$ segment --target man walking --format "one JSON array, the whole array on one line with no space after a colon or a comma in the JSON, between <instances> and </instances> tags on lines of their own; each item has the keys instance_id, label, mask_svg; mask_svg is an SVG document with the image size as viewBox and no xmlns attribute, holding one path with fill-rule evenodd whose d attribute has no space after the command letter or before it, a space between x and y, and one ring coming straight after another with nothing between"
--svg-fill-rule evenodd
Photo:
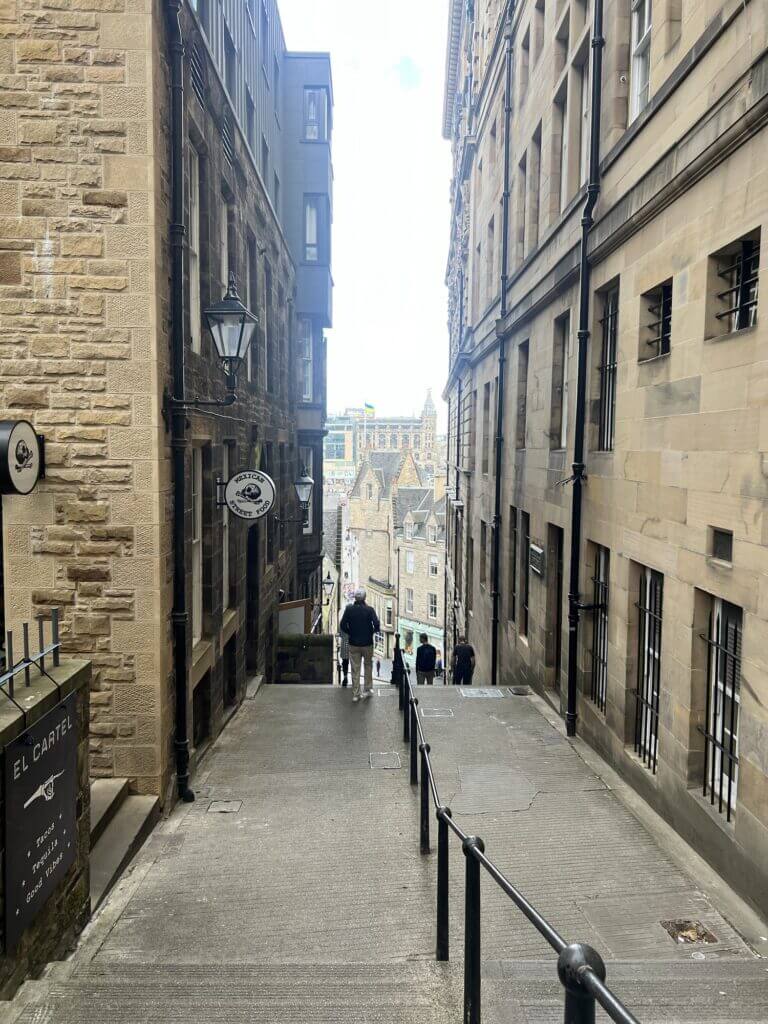
<instances>
[{"instance_id":1,"label":"man walking","mask_svg":"<svg viewBox=\"0 0 768 1024\"><path fill-rule=\"evenodd\" d=\"M428 642L428 636L425 632L420 635L420 645L417 649L416 660L416 666L417 684L420 685L426 684L432 686L434 678L437 652L435 647Z\"/></svg>"},{"instance_id":2,"label":"man walking","mask_svg":"<svg viewBox=\"0 0 768 1024\"><path fill-rule=\"evenodd\" d=\"M349 636L349 650L352 674L353 702L357 702L361 699L360 684L361 661L364 667L364 690L361 698L366 699L372 695L373 683L373 638L375 633L380 631L380 623L375 611L365 603L366 591L362 588L355 591L354 604L347 606L341 620L340 629Z\"/></svg>"},{"instance_id":3,"label":"man walking","mask_svg":"<svg viewBox=\"0 0 768 1024\"><path fill-rule=\"evenodd\" d=\"M349 637L345 632L339 631L339 651L342 668L343 677L341 685L345 687L348 685L348 680L349 660L350 656L349 649Z\"/></svg>"},{"instance_id":4,"label":"man walking","mask_svg":"<svg viewBox=\"0 0 768 1024\"><path fill-rule=\"evenodd\" d=\"M455 645L453 653L453 681L454 685L471 685L475 664L475 653L473 648L467 641L465 636L460 636L458 644Z\"/></svg>"}]
</instances>

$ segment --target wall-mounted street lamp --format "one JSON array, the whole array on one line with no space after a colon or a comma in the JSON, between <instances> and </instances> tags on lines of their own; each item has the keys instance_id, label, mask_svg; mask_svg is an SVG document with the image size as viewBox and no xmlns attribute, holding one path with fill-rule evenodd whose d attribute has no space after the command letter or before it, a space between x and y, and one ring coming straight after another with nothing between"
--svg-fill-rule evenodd
<instances>
[{"instance_id":1,"label":"wall-mounted street lamp","mask_svg":"<svg viewBox=\"0 0 768 1024\"><path fill-rule=\"evenodd\" d=\"M329 570L326 577L322 582L323 591L326 599L324 602L325 606L330 605L331 596L335 585L335 581L331 577Z\"/></svg>"},{"instance_id":2,"label":"wall-mounted street lamp","mask_svg":"<svg viewBox=\"0 0 768 1024\"><path fill-rule=\"evenodd\" d=\"M280 525L291 523L301 523L301 525L306 527L309 522L309 512L314 484L314 480L308 474L307 469L303 467L301 475L294 483L294 487L296 492L301 516L296 518L282 518L279 516L274 517Z\"/></svg>"}]
</instances>

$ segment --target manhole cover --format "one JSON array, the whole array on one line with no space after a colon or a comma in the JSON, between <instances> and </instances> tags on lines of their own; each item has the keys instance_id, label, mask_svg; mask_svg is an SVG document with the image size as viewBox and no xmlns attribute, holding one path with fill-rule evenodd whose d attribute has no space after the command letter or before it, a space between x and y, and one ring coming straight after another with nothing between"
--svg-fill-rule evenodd
<instances>
[{"instance_id":1,"label":"manhole cover","mask_svg":"<svg viewBox=\"0 0 768 1024\"><path fill-rule=\"evenodd\" d=\"M518 686L514 686L508 687L510 694L517 696L525 696L530 695L530 689L528 686L520 685Z\"/></svg>"},{"instance_id":2,"label":"manhole cover","mask_svg":"<svg viewBox=\"0 0 768 1024\"><path fill-rule=\"evenodd\" d=\"M452 708L422 708L421 713L424 718L438 718L442 717L446 718L455 716Z\"/></svg>"},{"instance_id":3,"label":"manhole cover","mask_svg":"<svg viewBox=\"0 0 768 1024\"><path fill-rule=\"evenodd\" d=\"M240 811L243 801L235 800L226 801L222 800L213 800L208 807L208 813L236 813Z\"/></svg>"},{"instance_id":4,"label":"manhole cover","mask_svg":"<svg viewBox=\"0 0 768 1024\"><path fill-rule=\"evenodd\" d=\"M401 764L400 755L396 752L371 752L369 756L370 760L370 765L372 769L401 769Z\"/></svg>"},{"instance_id":5,"label":"manhole cover","mask_svg":"<svg viewBox=\"0 0 768 1024\"><path fill-rule=\"evenodd\" d=\"M506 696L502 689L495 687L470 687L468 688L462 687L459 691L462 698L487 699L500 699Z\"/></svg>"},{"instance_id":6,"label":"manhole cover","mask_svg":"<svg viewBox=\"0 0 768 1024\"><path fill-rule=\"evenodd\" d=\"M700 921L681 919L667 921L661 921L660 924L676 943L688 945L693 944L713 944L718 942L717 937L705 926Z\"/></svg>"}]
</instances>

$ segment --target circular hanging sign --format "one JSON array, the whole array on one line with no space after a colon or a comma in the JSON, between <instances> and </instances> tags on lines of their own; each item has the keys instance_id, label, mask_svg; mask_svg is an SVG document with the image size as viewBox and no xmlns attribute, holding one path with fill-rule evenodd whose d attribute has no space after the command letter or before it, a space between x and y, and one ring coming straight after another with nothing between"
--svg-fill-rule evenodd
<instances>
[{"instance_id":1,"label":"circular hanging sign","mask_svg":"<svg viewBox=\"0 0 768 1024\"><path fill-rule=\"evenodd\" d=\"M224 495L225 501L230 510L240 518L248 520L260 519L269 513L275 504L276 490L273 480L266 474L257 470L239 472L226 483Z\"/></svg>"},{"instance_id":2,"label":"circular hanging sign","mask_svg":"<svg viewBox=\"0 0 768 1024\"><path fill-rule=\"evenodd\" d=\"M13 421L0 421L0 494L28 494L32 491L41 475L42 459L41 441L31 424L26 420Z\"/></svg>"}]
</instances>

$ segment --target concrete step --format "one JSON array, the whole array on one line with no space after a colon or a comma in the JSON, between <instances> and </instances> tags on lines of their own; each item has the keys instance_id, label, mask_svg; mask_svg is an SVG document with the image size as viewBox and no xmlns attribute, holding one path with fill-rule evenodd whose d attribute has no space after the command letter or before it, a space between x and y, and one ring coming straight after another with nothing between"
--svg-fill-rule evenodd
<instances>
[{"instance_id":1,"label":"concrete step","mask_svg":"<svg viewBox=\"0 0 768 1024\"><path fill-rule=\"evenodd\" d=\"M153 796L126 796L120 806L91 851L90 862L90 887L92 912L97 908L150 833L159 816L159 800Z\"/></svg>"},{"instance_id":2,"label":"concrete step","mask_svg":"<svg viewBox=\"0 0 768 1024\"><path fill-rule=\"evenodd\" d=\"M128 793L128 779L114 778L92 780L90 787L90 828L91 848L93 848L116 813Z\"/></svg>"}]
</instances>

